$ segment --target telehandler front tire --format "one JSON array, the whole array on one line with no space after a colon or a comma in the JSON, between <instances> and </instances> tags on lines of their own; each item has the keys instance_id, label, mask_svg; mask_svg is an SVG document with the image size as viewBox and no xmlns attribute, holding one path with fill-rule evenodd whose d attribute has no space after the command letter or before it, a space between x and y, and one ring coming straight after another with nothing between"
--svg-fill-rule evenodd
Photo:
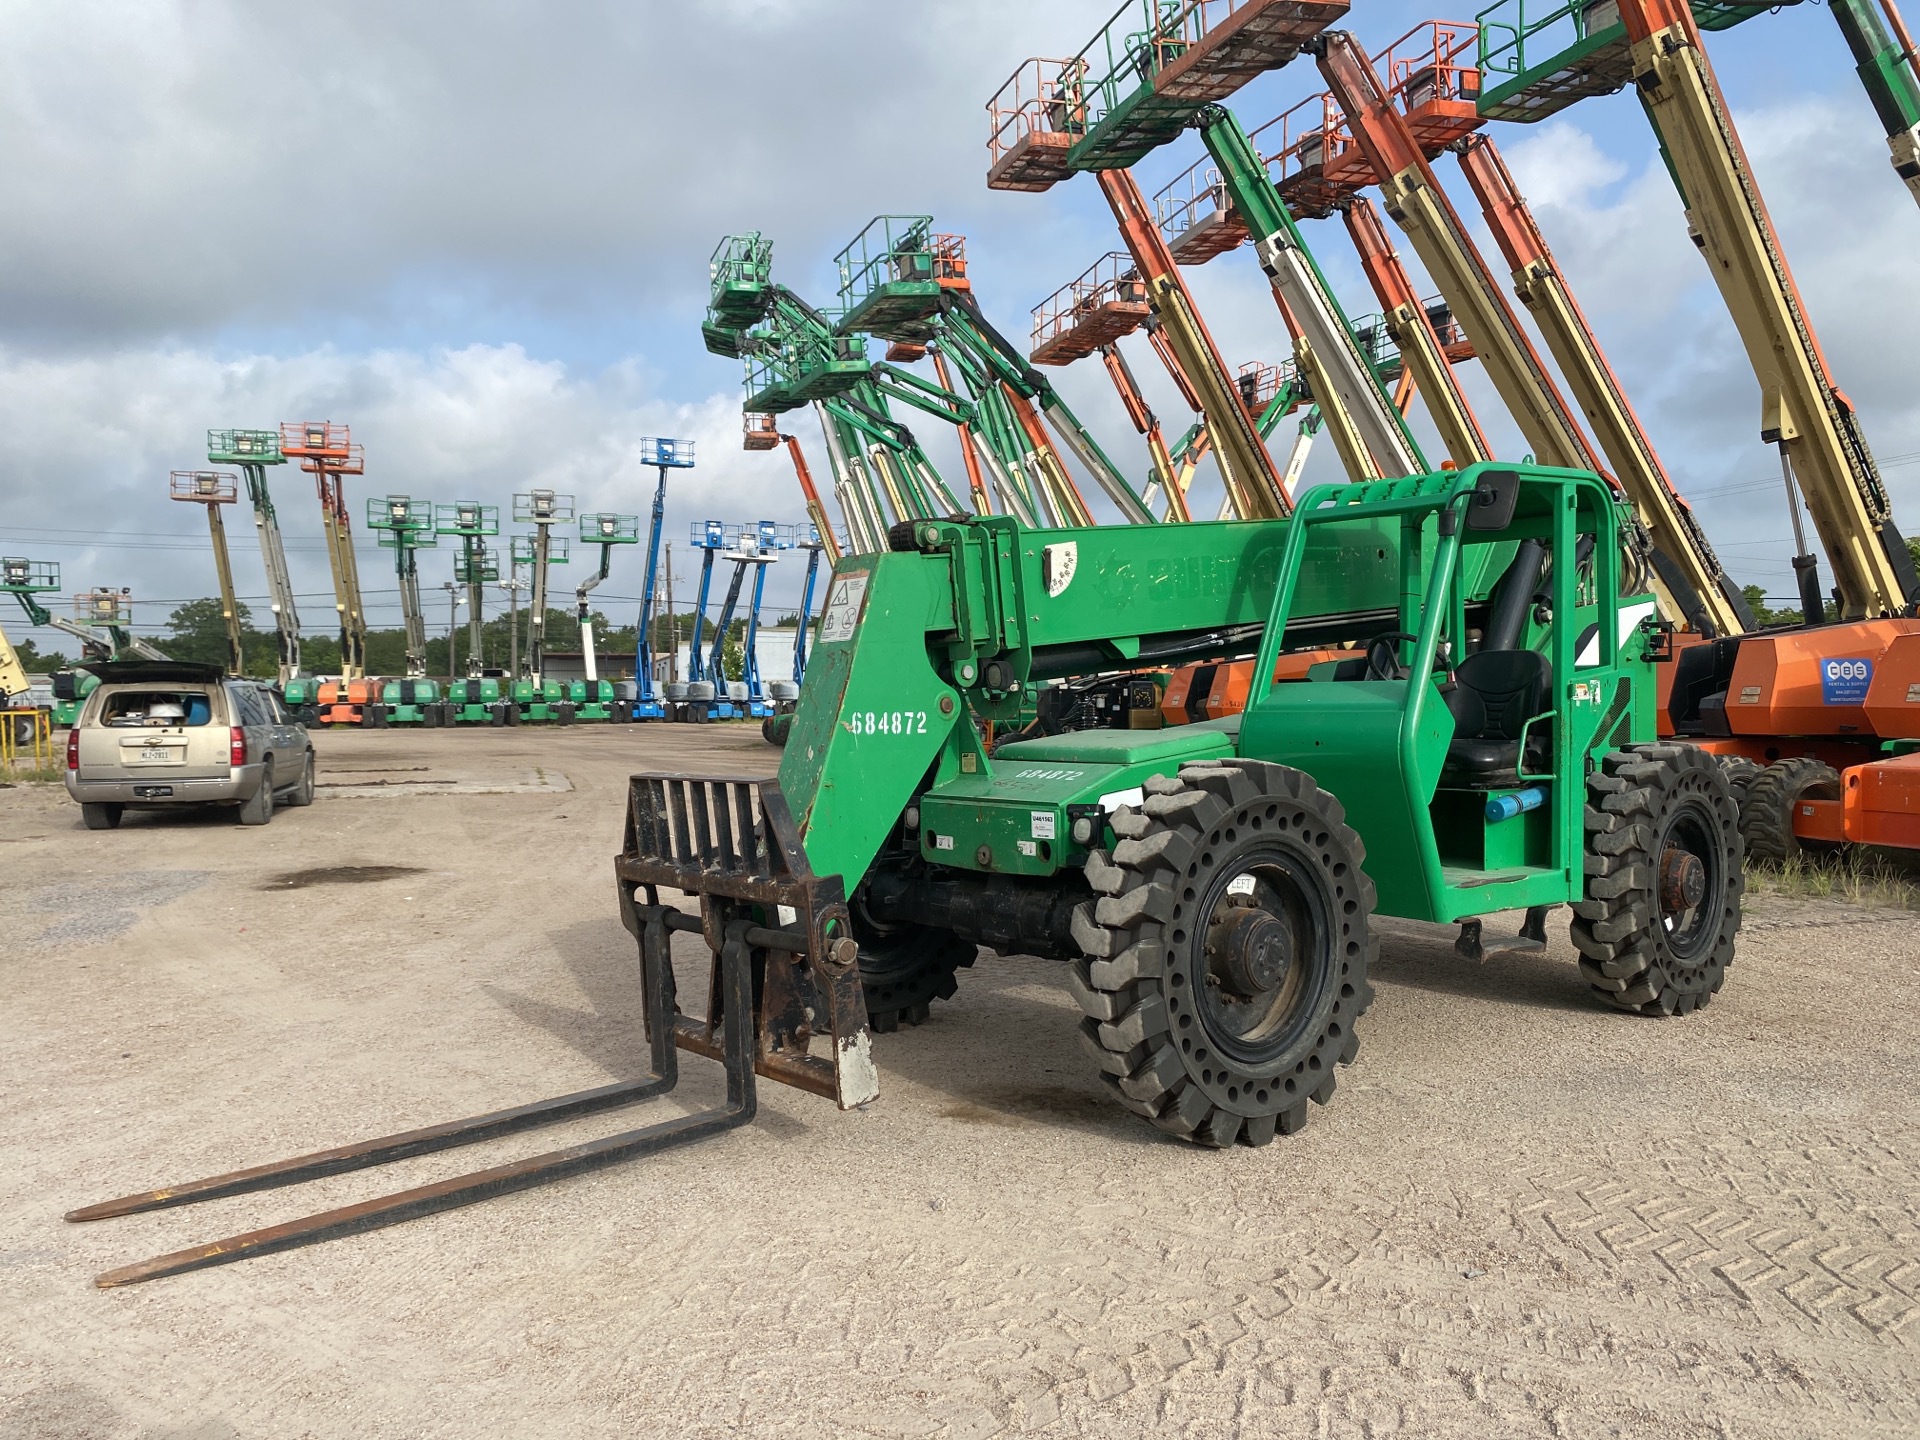
<instances>
[{"instance_id":1,"label":"telehandler front tire","mask_svg":"<svg viewBox=\"0 0 1920 1440\"><path fill-rule=\"evenodd\" d=\"M1645 744L1609 752L1589 779L1584 819L1585 898L1575 904L1570 936L1581 956L1580 969L1597 996L1614 1007L1654 1016L1685 1015L1704 1005L1722 988L1742 916L1744 849L1735 801L1724 770L1709 754L1684 744Z\"/></svg>"},{"instance_id":2,"label":"telehandler front tire","mask_svg":"<svg viewBox=\"0 0 1920 1440\"><path fill-rule=\"evenodd\" d=\"M1177 776L1149 779L1141 807L1121 809L1110 822L1121 839L1110 856L1094 851L1086 875L1101 897L1078 908L1072 930L1085 958L1073 963L1072 988L1085 1013L1081 1034L1115 1100L1170 1134L1207 1146L1261 1145L1306 1125L1310 1100L1325 1105L1335 1092L1335 1066L1352 1062L1359 1047L1354 1025L1374 997L1367 975L1377 942L1369 930L1376 889L1364 870L1365 849L1338 800L1301 771L1277 764L1230 759L1186 765Z\"/></svg>"},{"instance_id":3,"label":"telehandler front tire","mask_svg":"<svg viewBox=\"0 0 1920 1440\"><path fill-rule=\"evenodd\" d=\"M869 918L857 891L852 907L853 932L860 945L858 959L870 1029L878 1034L896 1031L903 1025L916 1026L930 1018L932 1001L950 999L958 992L956 970L973 966L979 947L950 933L918 925L883 926Z\"/></svg>"}]
</instances>

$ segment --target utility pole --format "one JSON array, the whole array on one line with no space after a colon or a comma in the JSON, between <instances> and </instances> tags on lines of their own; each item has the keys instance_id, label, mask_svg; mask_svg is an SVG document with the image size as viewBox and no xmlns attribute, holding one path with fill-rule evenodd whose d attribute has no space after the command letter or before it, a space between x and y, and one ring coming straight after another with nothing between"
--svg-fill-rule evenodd
<instances>
[{"instance_id":1,"label":"utility pole","mask_svg":"<svg viewBox=\"0 0 1920 1440\"><path fill-rule=\"evenodd\" d=\"M442 581L440 587L448 593L450 606L447 661L449 684L458 673L455 652L455 641L457 630L457 610L465 598L461 592L463 587L453 581Z\"/></svg>"},{"instance_id":2,"label":"utility pole","mask_svg":"<svg viewBox=\"0 0 1920 1440\"><path fill-rule=\"evenodd\" d=\"M500 583L500 587L510 594L510 658L508 673L510 679L518 676L519 635L518 622L519 613L518 592L527 587L527 582L520 580L516 573Z\"/></svg>"},{"instance_id":3,"label":"utility pole","mask_svg":"<svg viewBox=\"0 0 1920 1440\"><path fill-rule=\"evenodd\" d=\"M678 682L677 656L678 652L678 623L674 608L673 575L671 561L671 542L666 544L665 575L665 605L670 639L669 648L669 673L667 680L674 683ZM649 667L652 663L654 640L650 635L646 641Z\"/></svg>"}]
</instances>

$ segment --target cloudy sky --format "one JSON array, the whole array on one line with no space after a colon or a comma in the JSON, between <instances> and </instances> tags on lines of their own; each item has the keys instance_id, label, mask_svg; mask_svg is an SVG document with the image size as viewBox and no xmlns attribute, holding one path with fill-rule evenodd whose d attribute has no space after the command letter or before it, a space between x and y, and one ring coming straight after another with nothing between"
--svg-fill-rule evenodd
<instances>
[{"instance_id":1,"label":"cloudy sky","mask_svg":"<svg viewBox=\"0 0 1920 1440\"><path fill-rule=\"evenodd\" d=\"M367 452L366 478L350 483L357 525L367 494L494 501L539 484L576 494L581 509L645 510L652 483L633 455L648 434L696 438L700 467L673 477L668 536L698 520L802 517L786 457L739 450L739 371L700 346L708 254L723 233L757 228L773 238L778 278L823 302L832 300L831 256L875 213L926 213L967 236L977 293L1002 330L1024 333L1029 308L1117 243L1091 179L1036 196L986 191L983 104L1023 56L1074 51L1110 13L1112 0L974 0L958 7L884 0L327 0L297 7L210 0L72 1L0 7L0 143L11 181L0 224L0 550L61 563L66 587L132 586L143 630L214 586L200 515L166 499L167 471L204 464L204 430L320 417L348 423ZM1775 462L1757 441L1757 392L1631 95L1590 102L1541 128L1495 132L1651 432L1738 579L1790 594L1789 539ZM1803 5L1713 38L1712 50L1835 372L1862 412L1907 529L1920 529L1920 216L1896 177L1828 11ZM1280 358L1287 346L1251 255L1243 249L1192 273L1196 293L1229 362ZM273 479L308 632L327 630L332 600L311 484L288 467ZM1111 452L1144 473L1145 458L1099 370L1080 366L1059 383ZM1322 87L1306 64L1252 85L1234 104L1252 126ZM1335 221L1307 231L1353 312L1375 308ZM1376 47L1427 15L1404 0L1357 0L1351 26ZM361 536L373 623L399 621L389 561ZM245 515L231 515L239 591L262 598L265 582ZM1141 164L1151 193L1201 153L1192 137ZM1172 429L1186 418L1144 349L1135 364ZM637 555L601 591L616 614L638 590ZM1524 449L1489 396L1481 414L1503 454ZM799 566L783 565L770 589L777 603L797 593ZM450 577L450 557L428 555L426 584ZM1309 478L1338 473L1323 444ZM937 461L952 454L949 437L925 435Z\"/></svg>"}]
</instances>

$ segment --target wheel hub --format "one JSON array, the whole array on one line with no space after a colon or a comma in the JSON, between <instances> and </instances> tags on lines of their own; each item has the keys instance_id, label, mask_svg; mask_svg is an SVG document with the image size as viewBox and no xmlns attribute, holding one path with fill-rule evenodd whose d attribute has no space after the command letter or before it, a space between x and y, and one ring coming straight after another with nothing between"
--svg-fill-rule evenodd
<instances>
[{"instance_id":1,"label":"wheel hub","mask_svg":"<svg viewBox=\"0 0 1920 1440\"><path fill-rule=\"evenodd\" d=\"M1660 893L1662 907L1668 914L1689 910L1700 904L1705 895L1707 884L1706 867L1699 856L1685 849L1674 847L1664 850L1661 865Z\"/></svg>"},{"instance_id":2,"label":"wheel hub","mask_svg":"<svg viewBox=\"0 0 1920 1440\"><path fill-rule=\"evenodd\" d=\"M1224 989L1240 999L1252 999L1280 988L1294 963L1294 945L1291 927L1282 919L1261 908L1237 908L1224 918L1209 946L1212 972Z\"/></svg>"}]
</instances>

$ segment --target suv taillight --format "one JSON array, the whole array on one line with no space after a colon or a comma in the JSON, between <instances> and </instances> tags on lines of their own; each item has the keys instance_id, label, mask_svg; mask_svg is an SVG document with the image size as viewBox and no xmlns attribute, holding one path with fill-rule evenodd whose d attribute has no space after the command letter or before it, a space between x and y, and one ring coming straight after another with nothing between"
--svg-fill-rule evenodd
<instances>
[{"instance_id":1,"label":"suv taillight","mask_svg":"<svg viewBox=\"0 0 1920 1440\"><path fill-rule=\"evenodd\" d=\"M80 753L80 735L77 723L69 732L66 750L66 768L70 771L77 771L79 767Z\"/></svg>"},{"instance_id":2,"label":"suv taillight","mask_svg":"<svg viewBox=\"0 0 1920 1440\"><path fill-rule=\"evenodd\" d=\"M236 767L246 765L248 756L246 738L244 728L236 726L230 728L230 765Z\"/></svg>"}]
</instances>

